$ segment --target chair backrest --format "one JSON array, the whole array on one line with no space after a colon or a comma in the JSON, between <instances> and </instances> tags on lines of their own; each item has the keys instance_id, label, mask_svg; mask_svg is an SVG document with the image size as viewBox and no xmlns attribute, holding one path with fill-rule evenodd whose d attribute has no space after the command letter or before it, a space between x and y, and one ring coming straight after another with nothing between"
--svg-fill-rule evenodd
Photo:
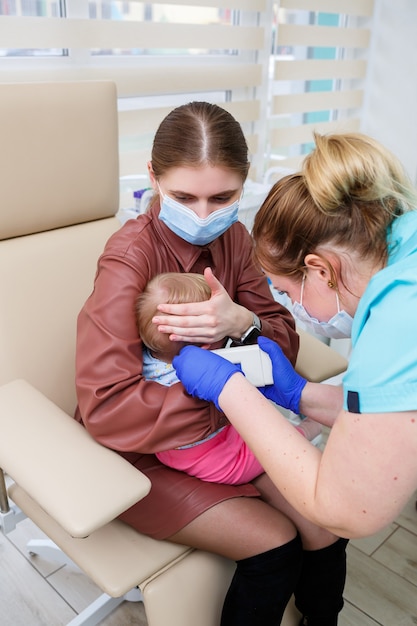
<instances>
[{"instance_id":1,"label":"chair backrest","mask_svg":"<svg viewBox=\"0 0 417 626\"><path fill-rule=\"evenodd\" d=\"M9 84L0 84L0 384L19 378L24 378L71 415L76 405L74 377L76 318L83 303L92 289L97 260L108 237L120 226L116 215L119 204L117 101L115 84L106 81L72 82Z\"/></svg>"}]
</instances>

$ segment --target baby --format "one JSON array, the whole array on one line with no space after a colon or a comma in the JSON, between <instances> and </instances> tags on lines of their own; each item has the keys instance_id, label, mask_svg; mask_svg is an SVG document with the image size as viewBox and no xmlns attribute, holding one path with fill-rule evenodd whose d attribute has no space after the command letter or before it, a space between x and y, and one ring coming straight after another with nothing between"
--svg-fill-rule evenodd
<instances>
[{"instance_id":1,"label":"baby","mask_svg":"<svg viewBox=\"0 0 417 626\"><path fill-rule=\"evenodd\" d=\"M143 375L146 379L167 386L179 383L172 361L186 343L171 341L168 334L160 332L152 320L156 313L158 304L166 303L200 302L211 298L211 289L201 274L169 272L157 275L149 281L145 289L137 298L136 309L138 330L143 343ZM227 424L199 441L193 441L186 445L170 450L160 451L155 454L161 462L170 467L182 471L206 481L233 484L239 484L249 482L264 472L261 465L232 425ZM321 431L321 426L316 422L307 419L294 428L309 439L316 437Z\"/></svg>"},{"instance_id":2,"label":"baby","mask_svg":"<svg viewBox=\"0 0 417 626\"><path fill-rule=\"evenodd\" d=\"M143 374L146 379L156 381L163 385L169 386L179 382L171 362L185 344L184 342L171 341L168 334L160 332L152 320L157 312L157 305L161 303L171 303L200 302L211 298L211 289L201 274L171 272L159 274L149 281L145 289L138 297L136 303L137 322L139 334L144 344L143 349Z\"/></svg>"}]
</instances>

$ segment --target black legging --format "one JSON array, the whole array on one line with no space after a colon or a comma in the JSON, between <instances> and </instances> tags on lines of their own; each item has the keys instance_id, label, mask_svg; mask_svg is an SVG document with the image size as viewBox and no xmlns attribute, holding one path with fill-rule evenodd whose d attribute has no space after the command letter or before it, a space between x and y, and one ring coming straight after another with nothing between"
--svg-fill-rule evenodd
<instances>
[{"instance_id":1,"label":"black legging","mask_svg":"<svg viewBox=\"0 0 417 626\"><path fill-rule=\"evenodd\" d=\"M301 574L294 593L296 606L305 618L303 623L309 626L337 626L338 616L343 607L343 594L346 577L346 548L348 540L340 539L335 543L321 550L303 552L303 565Z\"/></svg>"},{"instance_id":2,"label":"black legging","mask_svg":"<svg viewBox=\"0 0 417 626\"><path fill-rule=\"evenodd\" d=\"M294 592L297 607L304 616L302 622L311 626L336 626L339 613L343 606L343 593L346 575L346 556L345 551L347 540L340 539L329 547L314 551L303 551L299 536L282 546L249 558L237 561L237 567L225 600L220 626L279 626L289 600Z\"/></svg>"}]
</instances>

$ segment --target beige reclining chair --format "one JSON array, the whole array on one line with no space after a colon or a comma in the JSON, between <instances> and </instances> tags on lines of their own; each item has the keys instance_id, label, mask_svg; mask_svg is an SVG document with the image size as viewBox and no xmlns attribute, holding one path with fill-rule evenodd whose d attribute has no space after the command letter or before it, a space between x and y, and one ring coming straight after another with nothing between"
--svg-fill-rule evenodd
<instances>
[{"instance_id":1,"label":"beige reclining chair","mask_svg":"<svg viewBox=\"0 0 417 626\"><path fill-rule=\"evenodd\" d=\"M110 82L72 82L47 84L0 84L1 187L0 193L0 465L12 481L7 498L4 479L0 476L0 524L4 533L12 530L23 516L29 517L51 540L45 543L30 542L29 552L70 559L100 587L104 594L70 624L97 624L135 589L144 603L149 626L217 626L225 593L234 570L234 563L215 555L143 536L117 519L119 514L148 493L150 486L148 479L113 452L96 443L72 417L76 403L74 384L74 352L77 314L91 290L97 259L108 237L120 226L116 215L119 199L116 87ZM301 371L318 381L343 370L347 364L340 356L310 337L304 336L299 365ZM283 623L297 623L290 605Z\"/></svg>"}]
</instances>

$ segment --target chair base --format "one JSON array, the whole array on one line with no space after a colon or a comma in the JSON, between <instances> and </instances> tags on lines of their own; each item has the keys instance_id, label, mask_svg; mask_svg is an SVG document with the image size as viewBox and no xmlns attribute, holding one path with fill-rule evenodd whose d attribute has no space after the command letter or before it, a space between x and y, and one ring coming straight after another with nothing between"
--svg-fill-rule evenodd
<instances>
[{"instance_id":1,"label":"chair base","mask_svg":"<svg viewBox=\"0 0 417 626\"><path fill-rule=\"evenodd\" d=\"M96 626L121 604L123 601L138 602L143 602L143 596L139 588L137 587L120 597L116 598L104 593L100 596L73 619L69 622L67 626ZM48 539L37 539L28 541L26 548L31 556L39 556L47 560L59 563L61 565L70 565L78 569L77 565L52 541Z\"/></svg>"},{"instance_id":2,"label":"chair base","mask_svg":"<svg viewBox=\"0 0 417 626\"><path fill-rule=\"evenodd\" d=\"M106 594L102 594L75 618L69 622L67 626L96 626L121 604L127 599L125 596L118 598L113 598Z\"/></svg>"},{"instance_id":3,"label":"chair base","mask_svg":"<svg viewBox=\"0 0 417 626\"><path fill-rule=\"evenodd\" d=\"M15 529L18 523L27 517L16 505L11 505L8 511L0 511L0 530L6 535Z\"/></svg>"}]
</instances>

